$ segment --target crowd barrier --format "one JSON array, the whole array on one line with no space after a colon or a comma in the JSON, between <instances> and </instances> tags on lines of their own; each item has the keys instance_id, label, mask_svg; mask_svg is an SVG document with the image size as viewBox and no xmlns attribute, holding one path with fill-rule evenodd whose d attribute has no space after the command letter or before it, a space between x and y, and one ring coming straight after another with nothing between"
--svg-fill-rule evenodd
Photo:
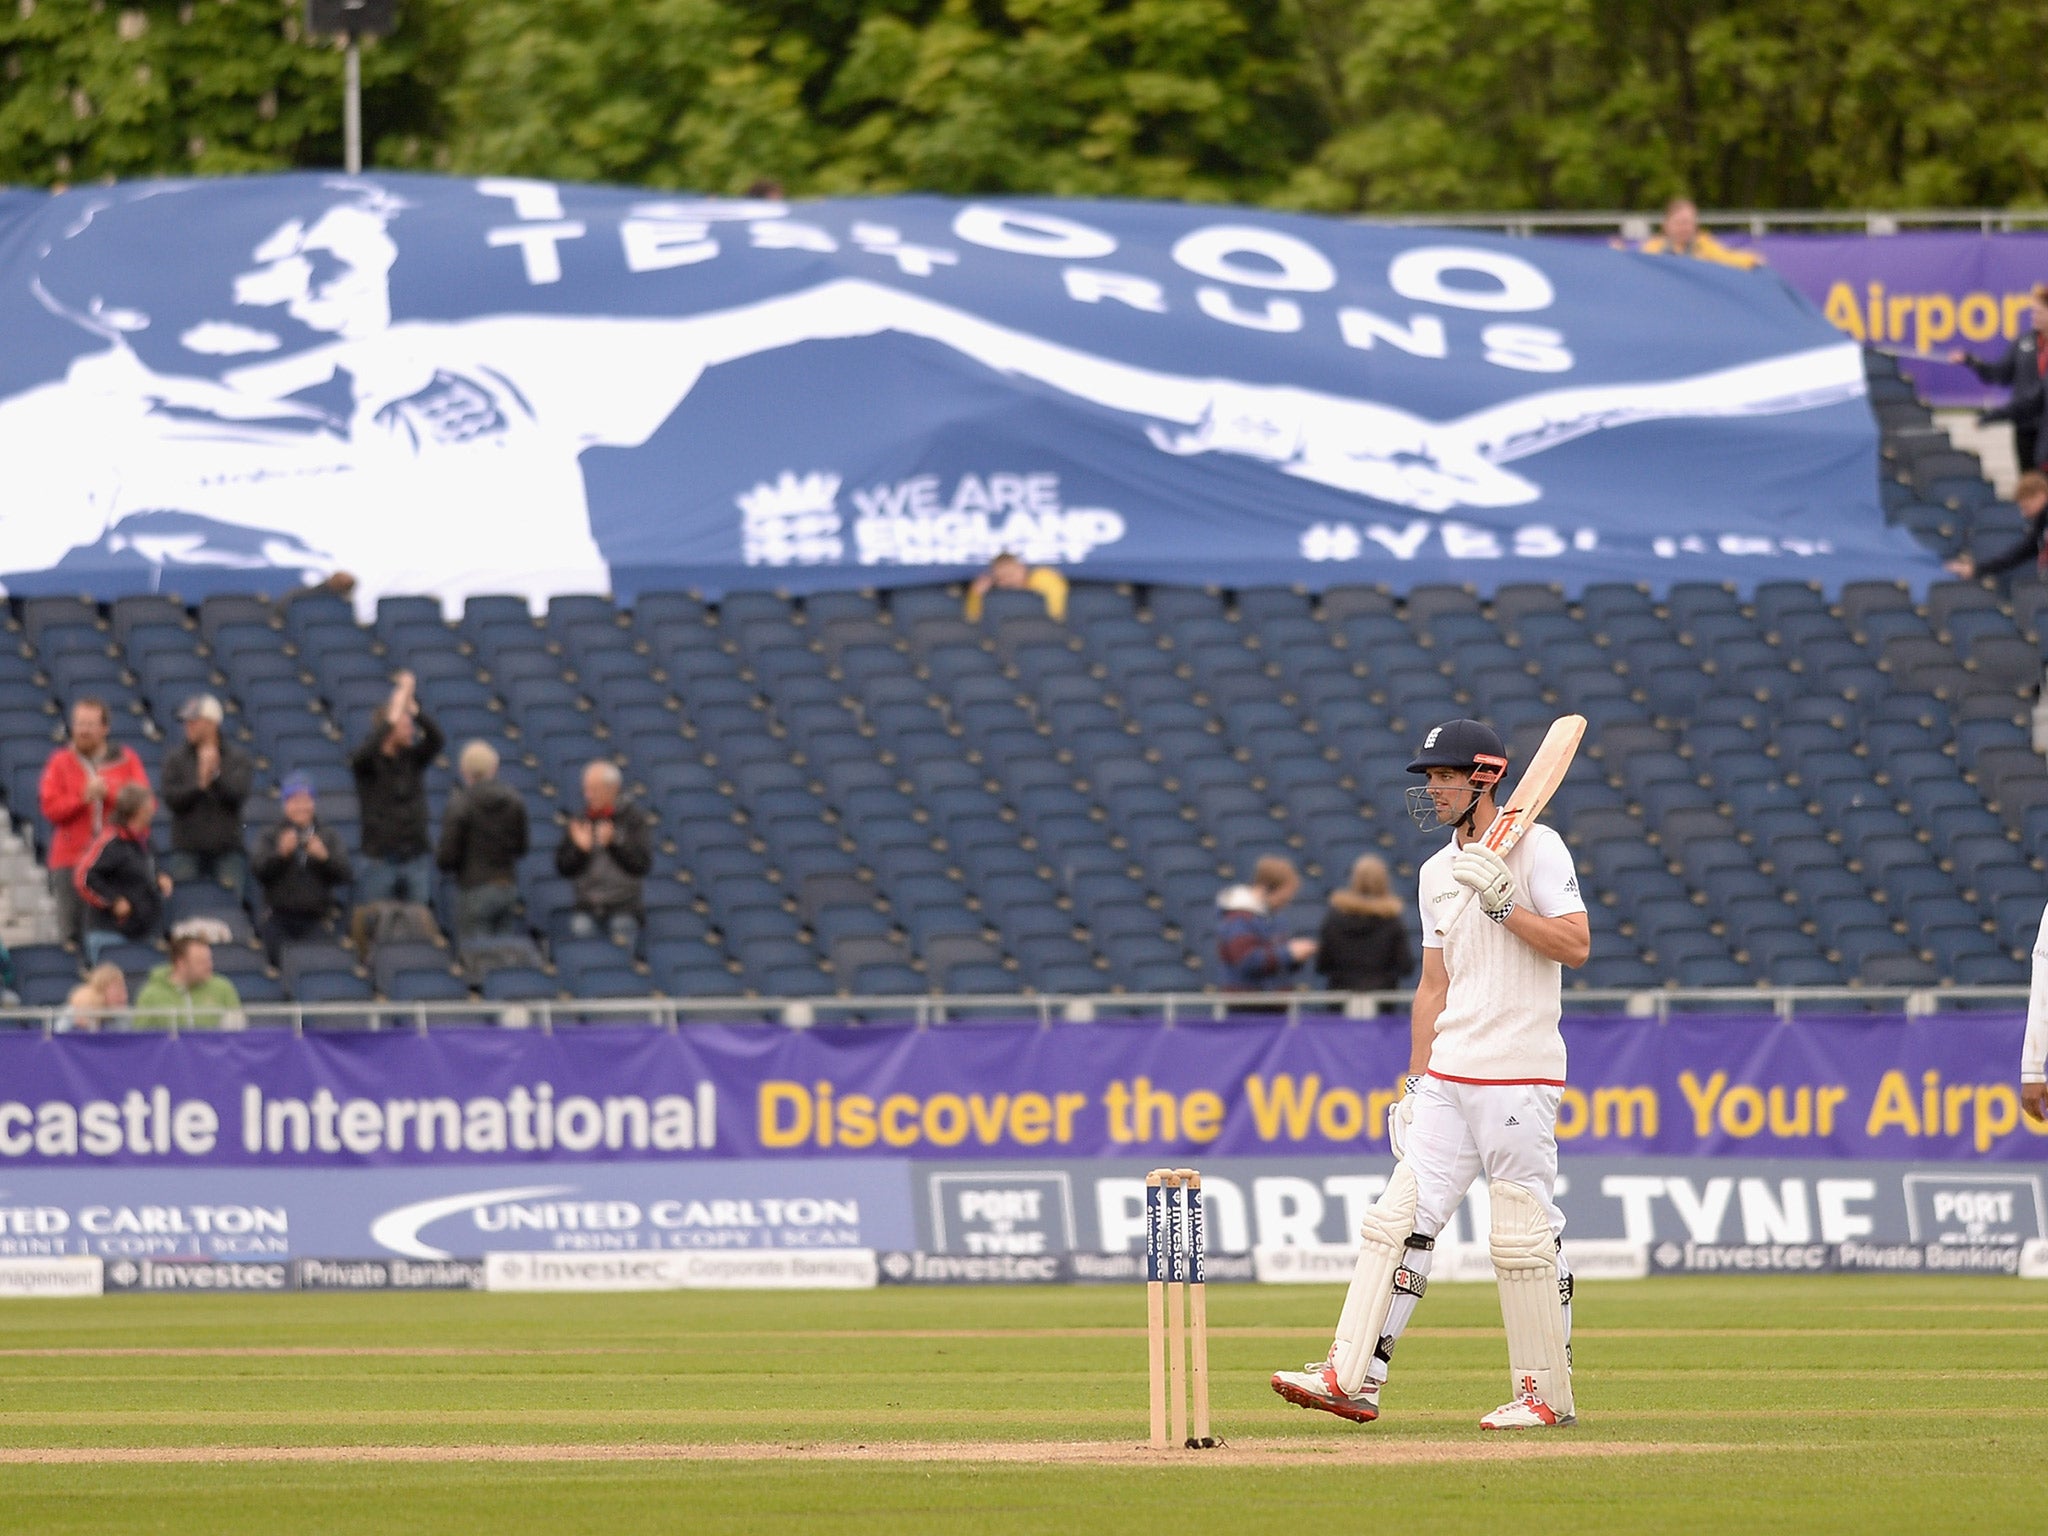
<instances>
[{"instance_id":1,"label":"crowd barrier","mask_svg":"<svg viewBox=\"0 0 2048 1536\"><path fill-rule=\"evenodd\" d=\"M1378 993L1283 992L1252 999L1215 992L1064 994L922 994L788 998L752 997L429 1002L370 1000L335 1003L276 1003L234 1009L218 1027L230 1030L413 1032L481 1026L541 1030L598 1024L672 1028L703 1023L766 1022L801 1028L819 1024L909 1023L925 1028L953 1023L1028 1020L1044 1026L1115 1020L1152 1020L1169 1026L1259 1013L1295 1023L1324 1014L1366 1018L1405 1013L1414 994L1405 991ZM1571 1008L1580 1013L1614 1012L1662 1021L1684 1013L1769 1014L1783 1019L1832 1013L1895 1014L1909 1018L1990 1008L2023 1009L2029 995L2026 987L1946 985L1922 988L1840 987L1585 989L1571 992ZM67 1008L0 1008L0 1032L78 1033ZM174 1034L193 1032L193 1022L168 1014L152 1018L146 1028ZM96 1025L99 1032L122 1033L137 1028L131 1012L110 1016ZM209 1018L201 1033L217 1028Z\"/></svg>"}]
</instances>

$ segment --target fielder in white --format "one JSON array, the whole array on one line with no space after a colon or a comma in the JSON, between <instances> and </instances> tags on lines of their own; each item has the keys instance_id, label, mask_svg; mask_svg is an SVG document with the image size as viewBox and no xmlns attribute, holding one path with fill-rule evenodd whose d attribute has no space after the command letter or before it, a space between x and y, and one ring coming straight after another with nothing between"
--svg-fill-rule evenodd
<instances>
[{"instance_id":1,"label":"fielder in white","mask_svg":"<svg viewBox=\"0 0 2048 1536\"><path fill-rule=\"evenodd\" d=\"M1480 722L1456 719L1431 730L1409 768L1427 781L1408 792L1418 823L1452 828L1452 838L1419 871L1425 963L1412 1010L1412 1052L1403 1098L1389 1117L1390 1142L1399 1161L1386 1191L1364 1218L1358 1264L1326 1360L1273 1376L1272 1387L1289 1401L1363 1423L1376 1419L1393 1349L1426 1288L1435 1242L1477 1176L1489 1179L1492 1255L1499 1284L1510 1365L1511 1399L1480 1420L1487 1429L1550 1427L1574 1423L1569 1337L1572 1282L1559 1245L1565 1218L1553 1199L1557 1173L1556 1121L1567 1058L1559 1029L1561 967L1583 965L1590 952L1589 926L1568 851L1558 833L1538 823L1502 858L1477 842L1498 813L1494 789L1507 765L1498 734Z\"/></svg>"},{"instance_id":2,"label":"fielder in white","mask_svg":"<svg viewBox=\"0 0 2048 1536\"><path fill-rule=\"evenodd\" d=\"M2044 911L2043 919L2032 954L2031 990L2023 1045L2020 1076L2022 1104L2028 1116L2038 1123L2048 1123L2048 911Z\"/></svg>"}]
</instances>

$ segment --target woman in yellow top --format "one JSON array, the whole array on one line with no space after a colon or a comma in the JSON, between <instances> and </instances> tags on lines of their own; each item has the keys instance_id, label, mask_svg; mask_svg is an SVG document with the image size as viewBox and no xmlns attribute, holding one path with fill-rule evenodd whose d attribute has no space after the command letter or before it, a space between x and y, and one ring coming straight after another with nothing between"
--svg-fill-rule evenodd
<instances>
[{"instance_id":1,"label":"woman in yellow top","mask_svg":"<svg viewBox=\"0 0 2048 1536\"><path fill-rule=\"evenodd\" d=\"M1667 205L1660 233L1645 241L1639 248L1642 253L1675 255L1743 269L1754 269L1763 265L1762 258L1753 252L1727 248L1700 226L1696 206L1688 199L1676 199Z\"/></svg>"},{"instance_id":2,"label":"woman in yellow top","mask_svg":"<svg viewBox=\"0 0 2048 1536\"><path fill-rule=\"evenodd\" d=\"M984 596L992 589L1034 591L1042 597L1049 617L1056 621L1064 620L1069 584L1063 575L1049 567L1031 568L1016 554L1005 552L996 557L985 572L973 580L965 601L964 614L969 623L979 622L982 616Z\"/></svg>"}]
</instances>

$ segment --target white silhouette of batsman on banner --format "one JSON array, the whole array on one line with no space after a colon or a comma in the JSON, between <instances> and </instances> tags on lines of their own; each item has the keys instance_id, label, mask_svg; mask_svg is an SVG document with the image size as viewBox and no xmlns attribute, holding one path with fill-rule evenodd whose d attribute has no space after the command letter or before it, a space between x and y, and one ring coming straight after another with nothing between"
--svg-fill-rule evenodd
<instances>
[{"instance_id":1,"label":"white silhouette of batsman on banner","mask_svg":"<svg viewBox=\"0 0 2048 1536\"><path fill-rule=\"evenodd\" d=\"M122 541L162 558L352 570L364 605L387 593L432 591L451 604L474 592L553 593L608 590L609 570L592 536L578 456L585 447L644 444L710 367L811 341L894 334L928 339L1001 373L1140 419L1151 443L1168 454L1236 454L1347 492L1427 512L1515 506L1540 499L1540 486L1505 466L1577 437L1634 421L1788 413L1858 397L1865 387L1857 348L1845 342L1677 380L1546 390L1442 423L1384 404L1306 389L1159 373L1044 340L883 284L848 278L728 309L675 319L502 314L454 321L392 320L388 277L399 253L388 226L405 205L376 185L350 181L255 244L222 312L183 326L94 293L37 284L46 307L107 340L105 350L77 359L64 379L0 401L0 453L12 486L0 519L0 570L44 571L76 549ZM122 532L166 511L250 531L235 549L208 551L204 534ZM92 239L100 211L87 214L59 241ZM310 339L295 350L281 330Z\"/></svg>"}]
</instances>

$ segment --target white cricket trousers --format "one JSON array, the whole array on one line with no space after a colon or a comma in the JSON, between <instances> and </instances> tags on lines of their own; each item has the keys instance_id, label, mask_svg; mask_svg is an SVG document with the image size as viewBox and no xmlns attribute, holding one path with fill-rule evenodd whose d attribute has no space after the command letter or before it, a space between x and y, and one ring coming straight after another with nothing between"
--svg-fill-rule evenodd
<instances>
[{"instance_id":1,"label":"white cricket trousers","mask_svg":"<svg viewBox=\"0 0 2048 1536\"><path fill-rule=\"evenodd\" d=\"M1405 1161L1417 1183L1416 1233L1433 1240L1444 1229L1477 1178L1510 1183L1527 1190L1545 1211L1554 1237L1560 1237L1566 1221L1554 1198L1558 1160L1555 1127L1561 1089L1541 1084L1465 1084L1431 1075L1418 1088ZM1387 1378L1393 1347L1412 1318L1433 1263L1434 1249L1410 1249L1405 1256L1406 1283L1399 1279L1383 1335L1368 1368L1368 1379L1382 1384ZM1570 1274L1560 1251L1558 1258L1567 1345L1570 1337ZM1474 1233L1475 1241L1486 1242L1486 1234Z\"/></svg>"},{"instance_id":2,"label":"white cricket trousers","mask_svg":"<svg viewBox=\"0 0 2048 1536\"><path fill-rule=\"evenodd\" d=\"M1416 1230L1434 1239L1448 1223L1476 1178L1513 1184L1527 1190L1546 1211L1554 1238L1561 1235L1566 1221L1554 1198L1558 1161L1555 1126L1562 1090L1542 1084L1471 1084L1428 1075L1420 1085L1405 1159L1418 1184Z\"/></svg>"}]
</instances>

